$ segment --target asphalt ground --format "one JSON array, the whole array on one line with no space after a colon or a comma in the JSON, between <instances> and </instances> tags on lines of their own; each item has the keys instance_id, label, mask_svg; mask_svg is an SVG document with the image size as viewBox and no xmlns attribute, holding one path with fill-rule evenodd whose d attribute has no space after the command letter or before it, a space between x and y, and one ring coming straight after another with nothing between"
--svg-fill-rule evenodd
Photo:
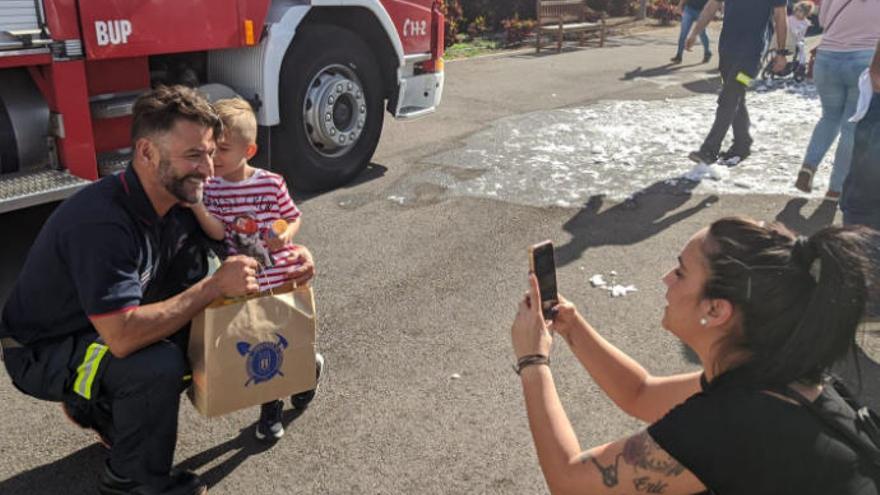
<instances>
[{"instance_id":1,"label":"asphalt ground","mask_svg":"<svg viewBox=\"0 0 880 495\"><path fill-rule=\"evenodd\" d=\"M624 203L610 201L581 208L539 207L489 199L449 195L441 186L412 178L442 166L431 157L462 148L468 137L503 118L552 109L585 106L600 100L676 98L715 91L718 76L693 53L680 68L663 68L674 49L676 28L608 40L608 46L537 55L530 52L449 63L443 101L437 114L416 122L388 122L372 166L353 184L325 194L296 198L305 216L298 240L313 249L317 262L316 294L319 314L319 348L328 360L316 401L302 414L285 411L286 437L269 447L252 439L257 408L210 420L201 417L183 397L176 465L197 471L210 485L210 494L377 493L385 494L546 493L527 425L518 377L513 373L509 329L517 302L526 288L527 245L547 238L566 248L558 271L559 287L605 336L657 375L696 369L687 351L658 325L664 308L662 277L690 235L719 216L738 214L784 222L806 233L834 220L835 212L817 200L785 195L694 195L682 190L655 189ZM57 404L42 402L19 394L4 376L0 384L0 494L94 493L104 454L92 436L66 423ZM631 434L645 425L619 411L598 389L561 341L554 344L553 371L560 394L584 448ZM37 229L52 207L46 206L0 216L1 298L6 296ZM615 271L618 282L633 285L639 290L619 299L589 285L589 276ZM404 190L407 201L394 200Z\"/></svg>"}]
</instances>

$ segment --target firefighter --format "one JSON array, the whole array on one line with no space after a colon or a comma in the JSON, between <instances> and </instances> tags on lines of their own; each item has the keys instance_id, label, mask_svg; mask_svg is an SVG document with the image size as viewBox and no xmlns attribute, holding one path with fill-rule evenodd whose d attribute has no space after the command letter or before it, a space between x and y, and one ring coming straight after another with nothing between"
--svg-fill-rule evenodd
<instances>
[{"instance_id":1,"label":"firefighter","mask_svg":"<svg viewBox=\"0 0 880 495\"><path fill-rule=\"evenodd\" d=\"M95 181L59 206L46 222L33 245L2 313L0 336L5 366L16 387L26 394L45 400L61 402L65 414L79 426L95 430L110 452L99 483L101 494L201 494L207 489L194 473L172 470L180 394L189 381L186 348L189 321L215 298L240 296L257 290L256 261L246 256L231 256L212 274L208 275L206 256L210 248L187 205L201 202L204 181L213 174L213 153L221 122L207 101L194 90L181 87L160 87L137 99L132 123L133 159L124 172ZM291 270L291 278L303 283L314 274L311 254L302 247L293 254L302 264Z\"/></svg>"}]
</instances>

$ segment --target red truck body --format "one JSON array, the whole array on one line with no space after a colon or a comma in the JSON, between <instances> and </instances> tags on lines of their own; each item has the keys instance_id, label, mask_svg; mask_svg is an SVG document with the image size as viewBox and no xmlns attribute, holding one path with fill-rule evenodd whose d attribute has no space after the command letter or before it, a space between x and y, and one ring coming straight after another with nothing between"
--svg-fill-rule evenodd
<instances>
[{"instance_id":1,"label":"red truck body","mask_svg":"<svg viewBox=\"0 0 880 495\"><path fill-rule=\"evenodd\" d=\"M438 0L153 0L144 3L126 0L7 0L0 8L0 87L0 167L0 212L62 198L83 184L52 192L33 187L23 196L15 185L47 170L90 181L102 176L101 156L116 153L117 165L125 160L125 151L130 145L131 104L136 96L158 83L218 84L248 99L256 107L262 139L289 140L290 128L301 129L292 136L301 146L265 146L287 156L271 156L265 161L294 163L278 170L305 189L324 189L350 179L369 162L382 120L374 109L379 103L397 118L417 117L432 112L439 102L443 81L443 18ZM351 106L356 120L336 122L336 127L313 129L321 116L310 119L302 111L324 94L308 88L340 81L352 82L351 97L340 103ZM27 4L35 4L36 25L30 27ZM47 141L46 159L40 164L39 141ZM30 109L22 109L19 100L40 100ZM281 70L292 63L301 64L304 74L289 70ZM334 141L337 131L352 138L343 144ZM328 41L327 32L340 39L338 45ZM327 47L327 53L314 49L318 42ZM168 74L181 72L180 81ZM22 30L4 28L15 27L24 22ZM35 89L18 88L32 83Z\"/></svg>"}]
</instances>

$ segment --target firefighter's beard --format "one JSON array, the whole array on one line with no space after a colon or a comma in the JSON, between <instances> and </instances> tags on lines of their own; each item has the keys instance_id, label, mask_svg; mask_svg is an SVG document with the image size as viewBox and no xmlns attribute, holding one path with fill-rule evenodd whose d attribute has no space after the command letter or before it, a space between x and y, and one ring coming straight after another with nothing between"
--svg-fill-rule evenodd
<instances>
[{"instance_id":1,"label":"firefighter's beard","mask_svg":"<svg viewBox=\"0 0 880 495\"><path fill-rule=\"evenodd\" d=\"M170 194L183 203L190 204L196 204L201 202L203 197L203 189L206 178L204 175L197 173L188 174L181 177L176 175L170 160L165 156L161 156L158 169L160 182Z\"/></svg>"}]
</instances>

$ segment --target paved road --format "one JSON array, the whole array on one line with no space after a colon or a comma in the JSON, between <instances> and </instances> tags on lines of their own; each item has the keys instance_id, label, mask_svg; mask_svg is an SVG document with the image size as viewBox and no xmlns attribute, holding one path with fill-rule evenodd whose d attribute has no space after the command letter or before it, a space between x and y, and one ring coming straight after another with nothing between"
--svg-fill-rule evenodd
<instances>
[{"instance_id":1,"label":"paved road","mask_svg":"<svg viewBox=\"0 0 880 495\"><path fill-rule=\"evenodd\" d=\"M678 186L655 187L624 203L596 198L581 207L546 207L450 193L454 188L426 179L437 173L464 183L479 177L480 172L435 158L462 149L469 137L513 116L528 123L529 112L587 106L600 100L658 100L710 93L718 80L706 65L685 65L676 71L660 68L673 52L674 29L609 40L608 47L537 56L531 53L449 63L442 110L430 118L410 123L388 122L374 165L355 184L320 196L297 198L305 216L299 239L313 249L318 261L317 295L320 314L319 345L329 365L316 402L302 416L286 415L288 435L269 449L252 440L256 409L210 420L200 417L184 398L176 460L181 466L199 471L211 485L211 494L273 493L542 493L546 491L530 440L518 380L512 372L508 331L516 302L525 287L526 245L549 237L562 249L559 284L608 338L658 374L694 369L680 345L658 326L664 301L660 278L688 237L701 226L722 215L741 213L764 219L780 218L805 231L832 220L834 212L815 201L784 195L702 195ZM57 406L18 394L4 377L0 387L0 494L91 493L104 455L91 436L65 423ZM584 447L614 439L643 426L616 409L583 372L560 341L553 356L557 385ZM0 216L1 246L0 297L5 296L35 231L50 210L49 206ZM615 270L619 282L637 286L638 292L616 299L586 283L591 275Z\"/></svg>"}]
</instances>

